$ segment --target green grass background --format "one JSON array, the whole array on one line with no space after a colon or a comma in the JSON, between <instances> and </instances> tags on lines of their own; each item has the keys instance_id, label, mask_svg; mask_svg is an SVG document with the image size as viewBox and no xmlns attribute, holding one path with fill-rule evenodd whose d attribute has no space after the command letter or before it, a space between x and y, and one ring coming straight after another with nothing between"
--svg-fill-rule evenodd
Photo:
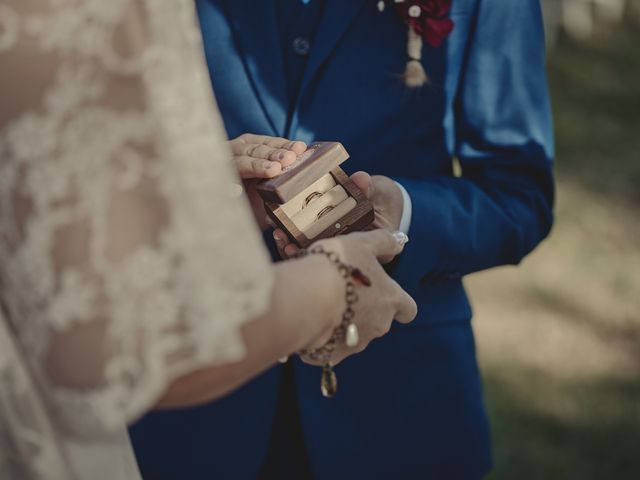
<instances>
[{"instance_id":1,"label":"green grass background","mask_svg":"<svg viewBox=\"0 0 640 480\"><path fill-rule=\"evenodd\" d=\"M467 282L476 313L474 323L488 407L492 420L496 467L489 480L590 479L640 480L640 17L637 1L622 26L600 26L591 40L574 42L562 37L549 58L549 74L556 126L558 195L555 227L549 239L517 268L507 267L471 276Z\"/></svg>"}]
</instances>

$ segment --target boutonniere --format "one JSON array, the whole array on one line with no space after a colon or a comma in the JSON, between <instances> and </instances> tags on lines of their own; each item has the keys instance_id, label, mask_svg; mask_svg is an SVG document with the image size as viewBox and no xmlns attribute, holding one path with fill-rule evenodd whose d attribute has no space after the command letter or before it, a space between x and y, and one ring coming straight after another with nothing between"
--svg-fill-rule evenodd
<instances>
[{"instance_id":1,"label":"boutonniere","mask_svg":"<svg viewBox=\"0 0 640 480\"><path fill-rule=\"evenodd\" d=\"M406 85L410 87L421 87L427 82L428 78L421 63L423 41L433 47L439 47L452 31L454 27L454 23L448 16L451 6L452 0L379 0L378 9L383 12L388 1L393 2L396 11L408 26L408 36L407 53L409 58L404 75Z\"/></svg>"}]
</instances>

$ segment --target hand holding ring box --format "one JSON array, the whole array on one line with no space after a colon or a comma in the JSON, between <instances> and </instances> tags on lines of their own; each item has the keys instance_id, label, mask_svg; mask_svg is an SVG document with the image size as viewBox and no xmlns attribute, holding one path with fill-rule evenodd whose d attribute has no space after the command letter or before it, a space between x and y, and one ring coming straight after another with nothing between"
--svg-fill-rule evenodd
<instances>
[{"instance_id":1,"label":"hand holding ring box","mask_svg":"<svg viewBox=\"0 0 640 480\"><path fill-rule=\"evenodd\" d=\"M266 211L277 226L287 233L290 239L301 248L305 248L317 240L364 229L374 221L373 206L362 192L339 166L350 157L340 142L315 142L277 177L260 182L257 186L257 191L265 202Z\"/></svg>"}]
</instances>

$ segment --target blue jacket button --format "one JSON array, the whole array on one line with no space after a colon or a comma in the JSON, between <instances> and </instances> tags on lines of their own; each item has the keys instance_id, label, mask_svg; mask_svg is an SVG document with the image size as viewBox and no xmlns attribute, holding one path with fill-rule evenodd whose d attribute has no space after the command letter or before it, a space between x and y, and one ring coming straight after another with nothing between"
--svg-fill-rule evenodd
<instances>
[{"instance_id":1,"label":"blue jacket button","mask_svg":"<svg viewBox=\"0 0 640 480\"><path fill-rule=\"evenodd\" d=\"M303 37L298 37L293 40L293 49L295 53L301 56L305 56L309 54L310 50L310 42L307 38Z\"/></svg>"}]
</instances>

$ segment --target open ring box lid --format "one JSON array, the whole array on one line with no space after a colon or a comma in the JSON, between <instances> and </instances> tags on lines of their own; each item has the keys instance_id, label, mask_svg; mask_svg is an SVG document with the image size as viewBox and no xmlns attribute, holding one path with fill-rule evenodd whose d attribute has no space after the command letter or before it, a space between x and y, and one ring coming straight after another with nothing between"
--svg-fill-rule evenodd
<instances>
[{"instance_id":1,"label":"open ring box lid","mask_svg":"<svg viewBox=\"0 0 640 480\"><path fill-rule=\"evenodd\" d=\"M373 207L362 191L358 188L344 171L338 166L350 157L340 142L317 142L310 145L306 151L298 157L294 163L284 168L279 176L261 181L257 186L257 192L265 202L266 211L275 224L289 235L291 241L303 248L320 239L364 229L374 221Z\"/></svg>"}]
</instances>

